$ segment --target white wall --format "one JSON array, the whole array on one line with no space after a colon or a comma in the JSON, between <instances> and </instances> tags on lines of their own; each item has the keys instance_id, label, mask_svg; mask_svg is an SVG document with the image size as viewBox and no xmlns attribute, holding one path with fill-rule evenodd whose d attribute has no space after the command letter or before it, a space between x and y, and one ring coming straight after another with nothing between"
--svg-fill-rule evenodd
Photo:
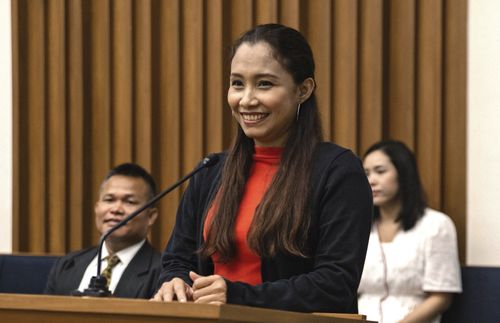
<instances>
[{"instance_id":1,"label":"white wall","mask_svg":"<svg viewBox=\"0 0 500 323\"><path fill-rule=\"evenodd\" d=\"M500 0L469 0L469 23L468 34L469 38L468 53L468 125L467 144L468 148L467 193L467 228L468 232L467 243L467 264L472 265L485 265L500 266L500 13Z\"/></svg>"},{"instance_id":2,"label":"white wall","mask_svg":"<svg viewBox=\"0 0 500 323\"><path fill-rule=\"evenodd\" d=\"M10 0L0 0L0 180L0 252L10 252L12 249L12 138L12 79L11 48L11 19Z\"/></svg>"}]
</instances>

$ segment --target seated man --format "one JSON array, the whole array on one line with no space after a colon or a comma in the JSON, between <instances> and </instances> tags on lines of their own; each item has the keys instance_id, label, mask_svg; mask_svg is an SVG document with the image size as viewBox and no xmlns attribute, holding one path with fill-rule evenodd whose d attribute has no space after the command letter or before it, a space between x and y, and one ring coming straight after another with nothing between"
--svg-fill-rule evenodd
<instances>
[{"instance_id":1,"label":"seated man","mask_svg":"<svg viewBox=\"0 0 500 323\"><path fill-rule=\"evenodd\" d=\"M154 293L160 268L160 253L155 250L146 239L149 231L157 217L157 208L148 208L121 228L113 233L106 239L102 252L101 272L103 276L109 277L108 288L115 297L141 298L150 298ZM95 206L95 220L98 231L101 235L152 198L156 192L155 182L151 175L141 167L135 164L127 163L113 168L107 175L100 187L99 198ZM69 295L76 290L83 291L88 288L90 280L97 273L97 248L93 247L71 253L59 259L51 269L45 291L46 294Z\"/></svg>"}]
</instances>

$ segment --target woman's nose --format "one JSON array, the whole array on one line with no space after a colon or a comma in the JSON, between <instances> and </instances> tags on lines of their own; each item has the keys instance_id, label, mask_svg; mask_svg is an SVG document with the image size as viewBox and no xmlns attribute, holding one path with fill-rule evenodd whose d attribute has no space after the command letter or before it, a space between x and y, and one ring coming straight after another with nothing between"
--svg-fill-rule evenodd
<instances>
[{"instance_id":1,"label":"woman's nose","mask_svg":"<svg viewBox=\"0 0 500 323\"><path fill-rule=\"evenodd\" d=\"M255 96L254 90L250 88L247 88L243 93L242 97L239 103L241 107L248 108L246 107L251 107L257 105L258 101Z\"/></svg>"}]
</instances>

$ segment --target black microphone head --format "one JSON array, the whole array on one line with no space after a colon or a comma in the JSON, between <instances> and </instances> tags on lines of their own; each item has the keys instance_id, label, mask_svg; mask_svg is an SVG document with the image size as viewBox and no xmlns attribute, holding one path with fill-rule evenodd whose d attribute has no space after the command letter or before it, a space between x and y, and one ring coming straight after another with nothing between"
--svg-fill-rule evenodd
<instances>
[{"instance_id":1,"label":"black microphone head","mask_svg":"<svg viewBox=\"0 0 500 323\"><path fill-rule=\"evenodd\" d=\"M204 167L209 167L213 166L218 163L219 159L219 156L215 154L211 154L209 155L203 159L202 163Z\"/></svg>"}]
</instances>

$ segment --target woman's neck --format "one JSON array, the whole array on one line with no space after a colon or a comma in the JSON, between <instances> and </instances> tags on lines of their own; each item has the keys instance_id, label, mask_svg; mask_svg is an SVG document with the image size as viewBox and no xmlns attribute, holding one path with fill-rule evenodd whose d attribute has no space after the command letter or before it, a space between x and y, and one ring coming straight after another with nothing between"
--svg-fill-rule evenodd
<instances>
[{"instance_id":1,"label":"woman's neck","mask_svg":"<svg viewBox=\"0 0 500 323\"><path fill-rule=\"evenodd\" d=\"M401 208L401 204L398 200L393 203L389 203L383 206L379 206L379 214L380 216L378 220L377 227L380 242L388 243L393 241L399 231L400 231L401 225L400 221L396 221L400 213Z\"/></svg>"},{"instance_id":2,"label":"woman's neck","mask_svg":"<svg viewBox=\"0 0 500 323\"><path fill-rule=\"evenodd\" d=\"M379 207L380 221L381 223L386 222L396 222L396 221L400 214L401 208L401 203L399 200L395 200L384 205Z\"/></svg>"}]
</instances>

